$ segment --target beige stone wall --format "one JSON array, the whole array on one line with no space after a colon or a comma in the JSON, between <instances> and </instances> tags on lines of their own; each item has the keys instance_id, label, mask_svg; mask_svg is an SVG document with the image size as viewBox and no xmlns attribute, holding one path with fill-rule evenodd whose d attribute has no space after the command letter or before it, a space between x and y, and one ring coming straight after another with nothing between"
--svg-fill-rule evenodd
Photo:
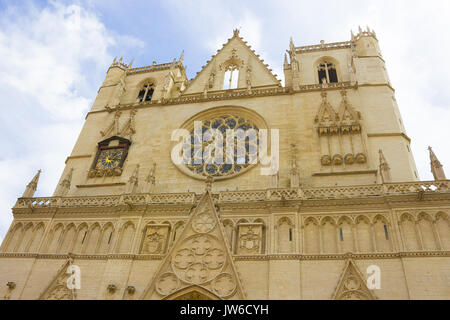
<instances>
[{"instance_id":1,"label":"beige stone wall","mask_svg":"<svg viewBox=\"0 0 450 320\"><path fill-rule=\"evenodd\" d=\"M171 249L176 248L205 188L205 179L175 165L171 160L173 130L190 126L189 121L228 112L257 123L260 129L279 129L280 157L278 181L260 174L261 163L229 179L217 179L211 187L209 214L216 210L221 225L215 234L225 242L220 244L232 257L228 270L235 268L242 285L231 298L244 296L249 299L332 299L351 298L342 292L359 282L360 288L350 290L355 298L404 299L448 299L450 232L448 181L433 183L418 183L417 171L406 134L375 35L370 32L362 32L349 42L290 48L290 62L285 63L285 88L240 36L236 33L192 81L187 81L182 60L135 69L116 61L109 70L61 176L60 183L67 182L69 172L73 168L69 190L63 197L57 191L54 198L29 199L21 197L13 209L14 219L0 249L0 283L15 282L15 288L0 286L0 297L15 299L47 298L58 282L64 283L68 263L78 265L82 271L82 289L77 291L78 299L134 299L158 296L148 290ZM88 177L98 150L98 143L114 135L131 140L131 145L120 176ZM335 65L339 83L319 84L317 65L325 60ZM221 91L225 69L231 63L240 68L237 90ZM381 290L370 291L365 287L366 269L374 264L381 268ZM392 181L381 181L379 170L379 149L389 164ZM144 83L152 83L155 89L151 102L138 102L138 95ZM363 155L363 161L335 161L350 155ZM300 186L292 186L292 173L297 169ZM146 181L155 162L154 185ZM135 287L132 295L127 287ZM297 59L299 69L293 68Z\"/></svg>"}]
</instances>

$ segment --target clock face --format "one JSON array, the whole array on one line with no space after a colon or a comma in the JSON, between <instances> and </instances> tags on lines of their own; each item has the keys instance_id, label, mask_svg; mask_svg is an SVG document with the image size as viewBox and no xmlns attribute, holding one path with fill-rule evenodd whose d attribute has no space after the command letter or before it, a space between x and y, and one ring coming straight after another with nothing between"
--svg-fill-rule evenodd
<instances>
[{"instance_id":1,"label":"clock face","mask_svg":"<svg viewBox=\"0 0 450 320\"><path fill-rule=\"evenodd\" d=\"M118 167L121 161L123 154L124 150L122 149L110 149L108 150L104 150L100 152L97 163L97 169L110 169Z\"/></svg>"}]
</instances>

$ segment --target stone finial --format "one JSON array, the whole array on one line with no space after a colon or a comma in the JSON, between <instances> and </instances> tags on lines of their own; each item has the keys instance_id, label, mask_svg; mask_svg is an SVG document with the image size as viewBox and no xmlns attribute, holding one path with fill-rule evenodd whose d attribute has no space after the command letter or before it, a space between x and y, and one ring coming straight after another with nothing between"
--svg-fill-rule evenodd
<instances>
[{"instance_id":1,"label":"stone finial","mask_svg":"<svg viewBox=\"0 0 450 320\"><path fill-rule=\"evenodd\" d=\"M291 188L298 188L299 186L299 176L297 164L297 149L295 144L291 144L291 166L289 175L290 177L290 184Z\"/></svg>"},{"instance_id":2,"label":"stone finial","mask_svg":"<svg viewBox=\"0 0 450 320\"><path fill-rule=\"evenodd\" d=\"M146 193L150 192L153 186L155 186L156 182L156 163L154 162L147 177L146 176L145 183L146 183L145 190Z\"/></svg>"},{"instance_id":3,"label":"stone finial","mask_svg":"<svg viewBox=\"0 0 450 320\"><path fill-rule=\"evenodd\" d=\"M233 36L235 37L239 37L239 34L240 30L238 29L234 29L233 32Z\"/></svg>"},{"instance_id":4,"label":"stone finial","mask_svg":"<svg viewBox=\"0 0 450 320\"><path fill-rule=\"evenodd\" d=\"M447 180L445 174L442 164L440 162L433 151L431 146L428 147L430 159L431 171L436 181Z\"/></svg>"},{"instance_id":5,"label":"stone finial","mask_svg":"<svg viewBox=\"0 0 450 320\"><path fill-rule=\"evenodd\" d=\"M133 58L127 67L128 70L131 69L132 66L134 62L134 58Z\"/></svg>"},{"instance_id":6,"label":"stone finial","mask_svg":"<svg viewBox=\"0 0 450 320\"><path fill-rule=\"evenodd\" d=\"M182 52L179 58L179 63L183 63L184 57L184 50L182 50Z\"/></svg>"},{"instance_id":7,"label":"stone finial","mask_svg":"<svg viewBox=\"0 0 450 320\"><path fill-rule=\"evenodd\" d=\"M70 189L72 176L74 168L71 168L69 172L66 176L61 182L58 186L54 194L54 196L62 196L62 197L66 196Z\"/></svg>"},{"instance_id":8,"label":"stone finial","mask_svg":"<svg viewBox=\"0 0 450 320\"><path fill-rule=\"evenodd\" d=\"M38 183L41 171L39 169L37 173L26 187L26 188L22 196L24 198L32 198L37 188Z\"/></svg>"},{"instance_id":9,"label":"stone finial","mask_svg":"<svg viewBox=\"0 0 450 320\"><path fill-rule=\"evenodd\" d=\"M381 149L379 151L379 169L382 181L382 183L387 183L392 181L390 173L390 168L385 158Z\"/></svg>"},{"instance_id":10,"label":"stone finial","mask_svg":"<svg viewBox=\"0 0 450 320\"><path fill-rule=\"evenodd\" d=\"M291 38L290 36L290 41L289 46L291 54L295 54L295 46L293 40L292 36Z\"/></svg>"},{"instance_id":11,"label":"stone finial","mask_svg":"<svg viewBox=\"0 0 450 320\"><path fill-rule=\"evenodd\" d=\"M137 193L138 187L138 182L139 168L139 164L137 164L135 169L133 173L129 179L128 182L126 193L129 194L133 194Z\"/></svg>"}]
</instances>

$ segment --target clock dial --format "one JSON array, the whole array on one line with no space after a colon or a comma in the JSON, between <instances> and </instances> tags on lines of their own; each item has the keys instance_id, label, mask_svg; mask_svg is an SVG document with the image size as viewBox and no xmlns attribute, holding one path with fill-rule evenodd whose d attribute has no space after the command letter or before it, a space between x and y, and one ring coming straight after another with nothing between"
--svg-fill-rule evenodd
<instances>
[{"instance_id":1,"label":"clock dial","mask_svg":"<svg viewBox=\"0 0 450 320\"><path fill-rule=\"evenodd\" d=\"M123 154L123 149L112 149L110 150L102 150L100 154L97 163L97 168L102 169L110 169L118 167L121 161Z\"/></svg>"}]
</instances>

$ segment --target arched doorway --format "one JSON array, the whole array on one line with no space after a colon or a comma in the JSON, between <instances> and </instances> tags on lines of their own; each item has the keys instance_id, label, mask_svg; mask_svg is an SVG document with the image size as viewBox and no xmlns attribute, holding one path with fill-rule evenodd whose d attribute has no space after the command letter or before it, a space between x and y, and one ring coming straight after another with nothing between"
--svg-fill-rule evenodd
<instances>
[{"instance_id":1,"label":"arched doorway","mask_svg":"<svg viewBox=\"0 0 450 320\"><path fill-rule=\"evenodd\" d=\"M164 300L221 300L220 298L213 293L201 287L195 285L193 286L187 287L180 290L164 298Z\"/></svg>"}]
</instances>

